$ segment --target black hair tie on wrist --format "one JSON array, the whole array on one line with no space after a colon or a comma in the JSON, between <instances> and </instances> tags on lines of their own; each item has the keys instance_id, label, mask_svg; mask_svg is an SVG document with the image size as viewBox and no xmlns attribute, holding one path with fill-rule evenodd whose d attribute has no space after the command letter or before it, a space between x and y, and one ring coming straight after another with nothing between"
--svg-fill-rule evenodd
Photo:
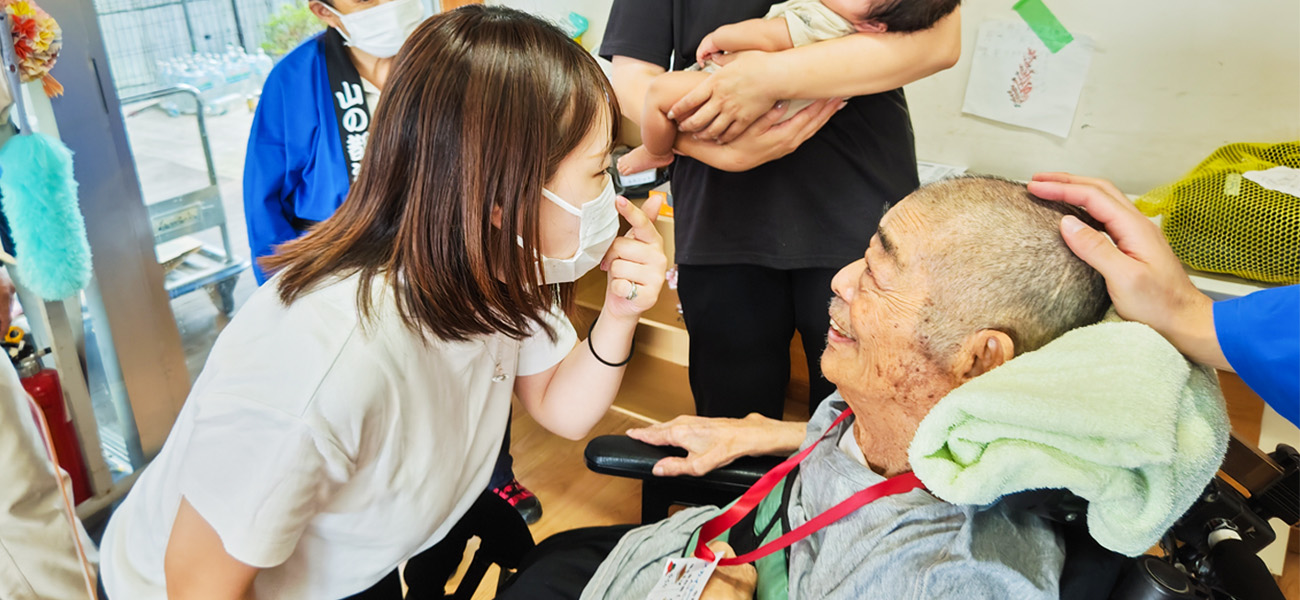
<instances>
[{"instance_id":1,"label":"black hair tie on wrist","mask_svg":"<svg viewBox=\"0 0 1300 600\"><path fill-rule=\"evenodd\" d=\"M589 328L588 335L588 346L591 353L596 360L605 365L611 367L623 367L629 363L635 351L635 336L632 341L627 358L617 364L604 359L597 353L591 340L595 325L598 320L598 314Z\"/></svg>"}]
</instances>

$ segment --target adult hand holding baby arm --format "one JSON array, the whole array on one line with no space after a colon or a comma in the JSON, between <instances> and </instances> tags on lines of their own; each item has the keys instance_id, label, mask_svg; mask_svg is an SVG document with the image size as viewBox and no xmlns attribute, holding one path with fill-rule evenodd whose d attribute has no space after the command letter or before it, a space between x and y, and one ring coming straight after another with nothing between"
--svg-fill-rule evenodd
<instances>
[{"instance_id":1,"label":"adult hand holding baby arm","mask_svg":"<svg viewBox=\"0 0 1300 600\"><path fill-rule=\"evenodd\" d=\"M927 29L910 33L859 33L778 52L755 52L741 53L671 108L683 131L698 132L701 137L729 144L755 119L781 99L845 98L887 92L956 65L961 53L961 17L959 8Z\"/></svg>"},{"instance_id":2,"label":"adult hand holding baby arm","mask_svg":"<svg viewBox=\"0 0 1300 600\"><path fill-rule=\"evenodd\" d=\"M813 135L839 110L845 106L844 100L819 100L784 122L776 123L785 111L784 104L774 108L740 136L730 143L724 145L696 139L690 134L683 133L678 136L674 150L723 171L742 172L782 157L792 152Z\"/></svg>"},{"instance_id":3,"label":"adult hand holding baby arm","mask_svg":"<svg viewBox=\"0 0 1300 600\"><path fill-rule=\"evenodd\" d=\"M677 153L689 156L721 170L733 172L745 171L791 153L819 130L844 103L840 100L824 100L816 102L784 122L777 124L785 112L784 104L773 108L728 145L722 145L696 138L687 133L680 133L673 147ZM639 124L642 117L646 94L651 82L666 71L657 65L625 56L614 56L612 81L624 115Z\"/></svg>"},{"instance_id":4,"label":"adult hand holding baby arm","mask_svg":"<svg viewBox=\"0 0 1300 600\"><path fill-rule=\"evenodd\" d=\"M668 117L678 121L680 131L694 134L699 138L724 144L734 141L774 107L781 97L774 94L765 80L771 75L764 63L772 53L753 51L717 56L713 49L715 62L724 66L679 100L668 113ZM706 49L702 43L701 50Z\"/></svg>"},{"instance_id":5,"label":"adult hand holding baby arm","mask_svg":"<svg viewBox=\"0 0 1300 600\"><path fill-rule=\"evenodd\" d=\"M742 419L701 417L690 415L679 416L668 422L626 431L629 437L652 445L680 447L688 451L687 457L667 457L658 462L652 470L656 476L677 476L681 475L700 476L744 456L787 456L799 449L805 435L806 423L778 421L754 413Z\"/></svg>"},{"instance_id":6,"label":"adult hand holding baby arm","mask_svg":"<svg viewBox=\"0 0 1300 600\"><path fill-rule=\"evenodd\" d=\"M1061 222L1061 234L1073 252L1103 275L1117 311L1121 317L1149 325L1195 362L1225 370L1232 370L1219 344L1215 330L1212 300L1196 289L1158 227L1138 210L1134 204L1109 181L1063 173L1038 173L1029 184L1029 192L1044 199L1066 202L1083 208L1103 225L1114 242L1076 218L1067 215Z\"/></svg>"}]
</instances>

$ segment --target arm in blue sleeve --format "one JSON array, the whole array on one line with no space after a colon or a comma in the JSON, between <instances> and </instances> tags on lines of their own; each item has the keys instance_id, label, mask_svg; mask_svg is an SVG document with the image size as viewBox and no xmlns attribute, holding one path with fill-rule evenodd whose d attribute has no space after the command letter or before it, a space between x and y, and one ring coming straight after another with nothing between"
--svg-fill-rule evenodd
<instances>
[{"instance_id":1,"label":"arm in blue sleeve","mask_svg":"<svg viewBox=\"0 0 1300 600\"><path fill-rule=\"evenodd\" d=\"M277 69L267 80L257 108L248 143L243 181L244 208L254 272L259 286L268 278L257 263L258 259L273 254L275 246L295 238L299 235L291 224L288 216L292 211L288 210L294 188L289 178L296 170L292 168L288 137L290 125L288 111L291 107L286 94L285 85L294 83L292 73Z\"/></svg>"},{"instance_id":2,"label":"arm in blue sleeve","mask_svg":"<svg viewBox=\"0 0 1300 600\"><path fill-rule=\"evenodd\" d=\"M1214 303L1214 321L1217 338L1228 362L1247 384L1281 415L1294 424L1300 425L1300 284L1256 292L1245 297Z\"/></svg>"}]
</instances>

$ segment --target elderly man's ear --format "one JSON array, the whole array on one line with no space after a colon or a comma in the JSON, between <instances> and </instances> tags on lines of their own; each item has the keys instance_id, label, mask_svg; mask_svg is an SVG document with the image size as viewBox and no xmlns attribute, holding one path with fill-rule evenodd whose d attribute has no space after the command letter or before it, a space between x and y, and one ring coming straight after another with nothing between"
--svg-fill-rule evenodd
<instances>
[{"instance_id":1,"label":"elderly man's ear","mask_svg":"<svg viewBox=\"0 0 1300 600\"><path fill-rule=\"evenodd\" d=\"M999 366L1012 359L1015 353L1014 344L1009 335L999 330L986 329L978 332L967 339L957 361L954 361L954 375L959 385L983 374Z\"/></svg>"}]
</instances>

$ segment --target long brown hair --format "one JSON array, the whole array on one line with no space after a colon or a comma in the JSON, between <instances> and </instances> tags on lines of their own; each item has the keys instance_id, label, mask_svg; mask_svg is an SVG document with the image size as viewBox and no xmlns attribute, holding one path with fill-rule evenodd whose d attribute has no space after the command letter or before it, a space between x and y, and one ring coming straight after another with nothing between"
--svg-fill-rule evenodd
<instances>
[{"instance_id":1,"label":"long brown hair","mask_svg":"<svg viewBox=\"0 0 1300 600\"><path fill-rule=\"evenodd\" d=\"M268 271L280 271L278 293L287 305L332 278L359 274L358 307L364 318L373 314L372 282L382 276L395 296L400 316L410 329L450 341L496 332L519 338L529 335L556 301L567 307L572 301L572 285L549 286L540 284L539 209L544 184L598 122L608 122L615 140L619 111L611 85L594 59L555 27L515 9L471 5L430 18L411 35L397 57L372 123L360 174L338 212L302 238L286 244L261 262ZM492 224L493 207L500 207L500 229Z\"/></svg>"}]
</instances>

